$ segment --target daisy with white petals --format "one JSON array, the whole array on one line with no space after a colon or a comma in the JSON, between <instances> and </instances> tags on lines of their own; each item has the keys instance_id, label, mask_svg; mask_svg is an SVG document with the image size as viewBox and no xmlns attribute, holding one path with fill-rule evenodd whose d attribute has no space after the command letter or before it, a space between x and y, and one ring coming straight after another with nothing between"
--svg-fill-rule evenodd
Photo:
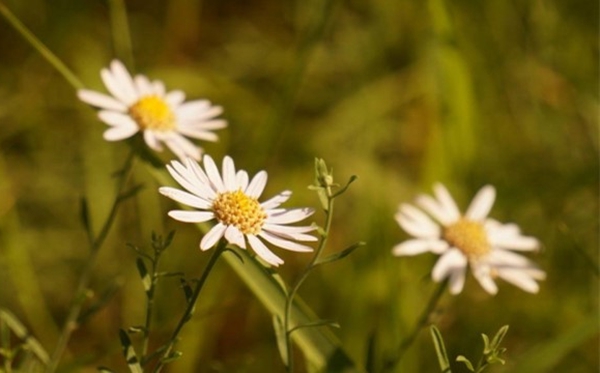
<instances>
[{"instance_id":1,"label":"daisy with white petals","mask_svg":"<svg viewBox=\"0 0 600 373\"><path fill-rule=\"evenodd\" d=\"M197 100L185 102L185 94L179 90L167 92L163 83L159 80L151 81L145 76L139 75L132 77L123 64L117 60L113 60L108 68L101 69L101 77L111 96L91 90L82 89L77 92L79 99L102 110L97 114L101 120L111 127L103 133L106 141L116 141L128 138L141 131L147 145L157 151L162 151L162 142L177 156L182 160L189 156L200 161L201 149L191 142L187 137L208 141L215 141L219 138L212 131L223 128L228 124L224 120L215 118L223 112L221 106L212 106L208 100Z\"/></svg>"},{"instance_id":2,"label":"daisy with white petals","mask_svg":"<svg viewBox=\"0 0 600 373\"><path fill-rule=\"evenodd\" d=\"M174 210L168 213L173 219L185 222L196 223L216 220L216 225L201 239L200 248L205 251L213 247L223 236L228 242L244 249L249 245L261 259L274 266L282 264L283 260L274 254L265 244L263 240L271 244L291 251L308 252L314 249L296 241L317 241L316 237L306 233L315 230L314 226L288 226L312 215L314 211L310 208L290 209L279 208L279 205L288 200L292 193L285 191L262 203L257 202L267 182L267 173L261 170L250 180L246 171L240 170L236 172L233 160L227 156L223 159L221 174L211 156L204 155L202 168L192 159L188 158L183 162L174 161L166 167L172 176L186 191L168 187L159 188L160 193L178 202L195 208L200 211Z\"/></svg>"},{"instance_id":3,"label":"daisy with white petals","mask_svg":"<svg viewBox=\"0 0 600 373\"><path fill-rule=\"evenodd\" d=\"M432 270L432 279L438 283L448 277L451 294L461 293L464 285L467 266L469 266L474 276L485 290L491 294L496 294L498 289L494 279L500 278L530 293L538 293L539 286L536 280L544 280L545 273L534 265L531 261L512 251L536 251L539 247L539 242L535 238L521 235L519 228L514 224L502 224L488 217L495 199L495 188L489 185L482 188L473 199L465 214L461 214L455 202L445 187L438 183L434 186L435 198L427 195L420 195L416 200L417 207L407 204L401 204L395 219L405 231L415 237L393 247L393 254L398 256L415 255L426 252L442 255Z\"/></svg>"}]
</instances>

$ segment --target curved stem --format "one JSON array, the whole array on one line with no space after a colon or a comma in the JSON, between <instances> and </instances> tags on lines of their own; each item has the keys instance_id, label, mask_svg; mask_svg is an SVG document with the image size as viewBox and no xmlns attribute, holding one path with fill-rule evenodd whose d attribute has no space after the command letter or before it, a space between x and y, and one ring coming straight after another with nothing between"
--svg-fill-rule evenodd
<instances>
[{"instance_id":1,"label":"curved stem","mask_svg":"<svg viewBox=\"0 0 600 373\"><path fill-rule=\"evenodd\" d=\"M67 345L73 331L77 328L78 324L77 320L86 297L87 289L96 260L101 247L105 240L115 220L118 208L123 199L121 194L126 183L127 178L133 165L134 155L133 150L129 155L122 170L117 186L117 192L110 211L97 237L91 243L91 252L80 276L73 301L70 307L58 340L45 372L50 373L55 371Z\"/></svg>"},{"instance_id":2,"label":"curved stem","mask_svg":"<svg viewBox=\"0 0 600 373\"><path fill-rule=\"evenodd\" d=\"M326 215L325 227L315 254L306 268L302 273L291 289L286 299L284 318L284 329L286 332L286 347L288 362L286 368L288 372L293 372L294 368L291 336L293 331L298 328L290 328L291 316L291 311L294 298L301 286L315 266L327 242L332 222L333 212L333 202L335 197L333 196L330 188L327 188L328 205L325 211Z\"/></svg>"},{"instance_id":3,"label":"curved stem","mask_svg":"<svg viewBox=\"0 0 600 373\"><path fill-rule=\"evenodd\" d=\"M211 271L221 254L225 251L226 241L221 240L212 255L195 287L186 309L173 332L165 350L154 370L155 373L157 373L161 371L165 364L164 360L169 356L184 325L190 320L195 308L195 305L201 291Z\"/></svg>"},{"instance_id":4,"label":"curved stem","mask_svg":"<svg viewBox=\"0 0 600 373\"><path fill-rule=\"evenodd\" d=\"M439 284L439 285L431 296L426 306L419 317L415 326L409 335L403 339L394 358L387 361L384 367L383 371L390 371L400 362L405 353L414 342L422 328L425 327L429 319L430 315L435 309L447 286L447 280Z\"/></svg>"},{"instance_id":5,"label":"curved stem","mask_svg":"<svg viewBox=\"0 0 600 373\"><path fill-rule=\"evenodd\" d=\"M0 14L9 22L12 27L26 39L28 43L42 55L75 89L81 89L85 88L84 85L59 58L50 51L26 26L0 1Z\"/></svg>"}]
</instances>

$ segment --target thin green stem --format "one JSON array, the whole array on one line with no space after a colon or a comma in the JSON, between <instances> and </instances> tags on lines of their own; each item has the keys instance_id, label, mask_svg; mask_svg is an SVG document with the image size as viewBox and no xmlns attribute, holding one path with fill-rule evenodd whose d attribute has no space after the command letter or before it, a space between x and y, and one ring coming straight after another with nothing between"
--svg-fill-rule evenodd
<instances>
[{"instance_id":1,"label":"thin green stem","mask_svg":"<svg viewBox=\"0 0 600 373\"><path fill-rule=\"evenodd\" d=\"M335 198L332 194L331 190L328 186L327 191L328 200L327 207L325 211L326 217L324 232L322 235L318 246L313 257L308 265L302 273L291 289L286 299L284 318L284 329L286 332L286 347L288 363L286 367L288 372L293 372L294 368L293 353L291 336L293 331L298 327L290 328L291 318L291 312L294 299L299 289L310 273L314 268L320 256L326 245L331 227L333 215L334 200Z\"/></svg>"},{"instance_id":2,"label":"thin green stem","mask_svg":"<svg viewBox=\"0 0 600 373\"><path fill-rule=\"evenodd\" d=\"M84 302L86 298L87 289L98 254L115 220L118 209L122 200L121 194L133 165L134 155L133 150L128 156L119 178L116 195L109 214L104 223L101 230L95 240L92 242L90 254L80 276L74 297L66 318L57 343L45 371L47 373L53 373L57 368L60 360L66 348L71 335L78 325L78 319Z\"/></svg>"},{"instance_id":3,"label":"thin green stem","mask_svg":"<svg viewBox=\"0 0 600 373\"><path fill-rule=\"evenodd\" d=\"M226 241L222 239L213 253L194 289L193 294L189 300L185 311L174 330L163 354L153 372L157 373L161 371L165 364L165 359L169 357L174 346L183 327L191 318L194 311L196 302L205 283L211 271L221 254L225 251Z\"/></svg>"},{"instance_id":4,"label":"thin green stem","mask_svg":"<svg viewBox=\"0 0 600 373\"><path fill-rule=\"evenodd\" d=\"M151 283L150 288L147 293L146 306L146 314L144 326L142 346L142 362L144 361L147 353L149 342L150 331L153 314L154 302L154 293L157 281L156 273L158 265L159 255L158 255L152 260Z\"/></svg>"},{"instance_id":5,"label":"thin green stem","mask_svg":"<svg viewBox=\"0 0 600 373\"><path fill-rule=\"evenodd\" d=\"M18 33L22 35L24 39L46 59L76 90L85 88L84 84L72 73L70 69L39 40L2 2L0 2L0 13Z\"/></svg>"},{"instance_id":6,"label":"thin green stem","mask_svg":"<svg viewBox=\"0 0 600 373\"><path fill-rule=\"evenodd\" d=\"M383 371L390 371L399 363L406 352L416 339L419 333L426 325L432 312L434 311L447 286L447 280L439 284L439 285L431 296L426 307L424 308L413 329L407 337L403 339L399 346L397 353L393 358L386 362Z\"/></svg>"},{"instance_id":7,"label":"thin green stem","mask_svg":"<svg viewBox=\"0 0 600 373\"><path fill-rule=\"evenodd\" d=\"M109 0L109 5L111 25L113 41L116 55L123 60L130 69L134 69L134 60L129 26L127 14L127 11L124 0Z\"/></svg>"},{"instance_id":8,"label":"thin green stem","mask_svg":"<svg viewBox=\"0 0 600 373\"><path fill-rule=\"evenodd\" d=\"M12 372L12 364L13 352L11 348L10 341L10 331L4 320L0 320L0 345L2 348L3 352L0 357L2 357L4 368L4 372L8 373Z\"/></svg>"}]
</instances>

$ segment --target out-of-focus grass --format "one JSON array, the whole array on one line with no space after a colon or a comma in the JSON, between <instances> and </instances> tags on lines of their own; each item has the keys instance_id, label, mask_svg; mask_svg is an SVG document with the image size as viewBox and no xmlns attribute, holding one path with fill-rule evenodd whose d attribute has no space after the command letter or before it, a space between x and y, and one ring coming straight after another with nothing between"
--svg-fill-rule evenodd
<instances>
[{"instance_id":1,"label":"out-of-focus grass","mask_svg":"<svg viewBox=\"0 0 600 373\"><path fill-rule=\"evenodd\" d=\"M535 2L479 1L444 2L374 1L290 2L260 1L249 3L189 0L185 1L127 1L136 70L185 91L190 98L205 97L223 106L230 125L217 144L202 144L216 159L227 153L251 173L266 168L270 177L265 196L287 188L295 191L289 205L317 205L316 196L305 187L312 182L313 156L325 157L341 183L353 173L361 177L338 202L331 251L361 239L368 244L345 260L322 269L309 279L300 294L323 318L337 319L343 328L336 332L354 360L364 364L369 337L375 341L377 359L386 356L409 330L434 287L427 276L434 257L393 258L390 248L405 237L392 218L397 204L428 190L435 179L447 183L464 208L477 188L489 182L499 189L493 217L515 222L544 243L542 252L534 258L549 275L536 296L503 284L497 297L490 297L470 278L462 295L442 298L443 312L436 321L444 335L450 356L475 354L481 347L480 333L492 333L505 324L511 324L506 340L508 365L495 371L516 371L520 364L544 371L592 372L598 370L598 251L598 3L582 1ZM106 214L114 192L111 174L121 165L127 146L102 141L103 124L95 119L93 111L77 101L73 89L2 20L0 30L0 154L2 158L0 208L0 305L15 311L49 350L69 303L79 270L87 255L86 237L78 218L79 198L88 198L96 228ZM101 294L115 279L123 285L117 296L74 335L70 354L91 370L99 364L125 369L119 350L117 328L142 323L144 294L135 271L133 253L124 244L149 245L150 231L165 232L177 228L175 243L164 258L164 268L197 275L207 258L197 248L199 238L196 229L169 220L164 212L173 205L156 194L157 185L141 166L133 176L147 188L124 206L94 272L93 290ZM189 324L180 345L185 357L173 365L171 371L282 372L268 315L228 267L221 264L209 280L195 319ZM110 27L108 2L36 1L6 3L89 87L102 89L98 70L116 56ZM160 290L156 315L157 337L166 339L184 305L175 282L164 281ZM434 351L425 331L400 366L406 371L435 371ZM281 276L290 281L309 258L279 251L286 261ZM559 358L550 366L531 362L545 348ZM586 327L597 331L583 336L576 331Z\"/></svg>"}]
</instances>

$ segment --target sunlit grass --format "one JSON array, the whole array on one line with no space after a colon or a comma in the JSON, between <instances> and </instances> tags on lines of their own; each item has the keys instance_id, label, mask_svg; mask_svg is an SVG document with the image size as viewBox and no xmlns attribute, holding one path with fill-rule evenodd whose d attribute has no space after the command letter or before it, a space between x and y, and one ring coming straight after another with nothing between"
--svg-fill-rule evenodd
<instances>
[{"instance_id":1,"label":"sunlit grass","mask_svg":"<svg viewBox=\"0 0 600 373\"><path fill-rule=\"evenodd\" d=\"M525 233L539 238L544 247L534 259L549 275L536 296L501 283L498 296L490 297L470 278L460 296L444 295L433 319L444 337L451 362L459 353L474 358L481 345L480 333L492 334L505 324L511 325L505 340L507 365L490 368L497 372L592 372L598 369L598 205L598 94L597 3L441 2L331 2L260 2L247 5L218 2L127 2L132 53L127 56L127 35L113 35L124 23L111 24L108 2L29 1L4 2L89 89L103 89L98 73L112 58L133 59L135 70L185 91L189 98L207 98L224 107L229 126L218 143L201 144L217 160L227 153L252 174L264 168L269 172L268 196L286 188L294 191L293 205L319 207L316 195L306 187L313 182L313 157L324 158L341 184L354 174L360 177L337 204L327 254L361 240L367 243L346 259L314 272L298 293L320 318L336 320L342 327L334 332L349 355L360 366L366 365L369 340L373 340L376 360L383 361L409 332L436 286L428 279L434 257L394 258L389 250L406 237L392 218L399 202L410 202L437 180L448 184L463 209L482 184L494 184L499 194L491 215L500 220L517 222ZM80 198L88 200L93 229L97 233L115 195L113 174L129 152L125 143L107 143L101 138L105 125L96 119L94 111L77 100L73 87L2 19L0 29L0 207L0 305L15 312L47 350L52 350L89 250L79 211ZM155 192L161 185L140 162L133 171L132 183L142 183L145 189L125 203L92 271L91 289L99 296L116 282L120 287L115 296L73 335L65 362L92 371L100 364L125 372L117 330L143 322L145 296L135 269L135 254L126 244L150 247L150 232L177 232L172 246L164 257L163 267L197 278L209 258L198 250L199 230L170 220L165 213L173 205ZM229 266L217 265L202 294L196 316L184 331L179 346L185 355L169 371L283 372L269 314ZM185 305L177 281L164 281L157 292L156 343L168 339ZM435 371L437 364L428 330L423 330L396 371ZM285 264L279 273L291 284L310 259L282 252ZM547 364L538 357L550 354L554 360ZM162 161L170 160L170 153L157 153Z\"/></svg>"}]
</instances>

